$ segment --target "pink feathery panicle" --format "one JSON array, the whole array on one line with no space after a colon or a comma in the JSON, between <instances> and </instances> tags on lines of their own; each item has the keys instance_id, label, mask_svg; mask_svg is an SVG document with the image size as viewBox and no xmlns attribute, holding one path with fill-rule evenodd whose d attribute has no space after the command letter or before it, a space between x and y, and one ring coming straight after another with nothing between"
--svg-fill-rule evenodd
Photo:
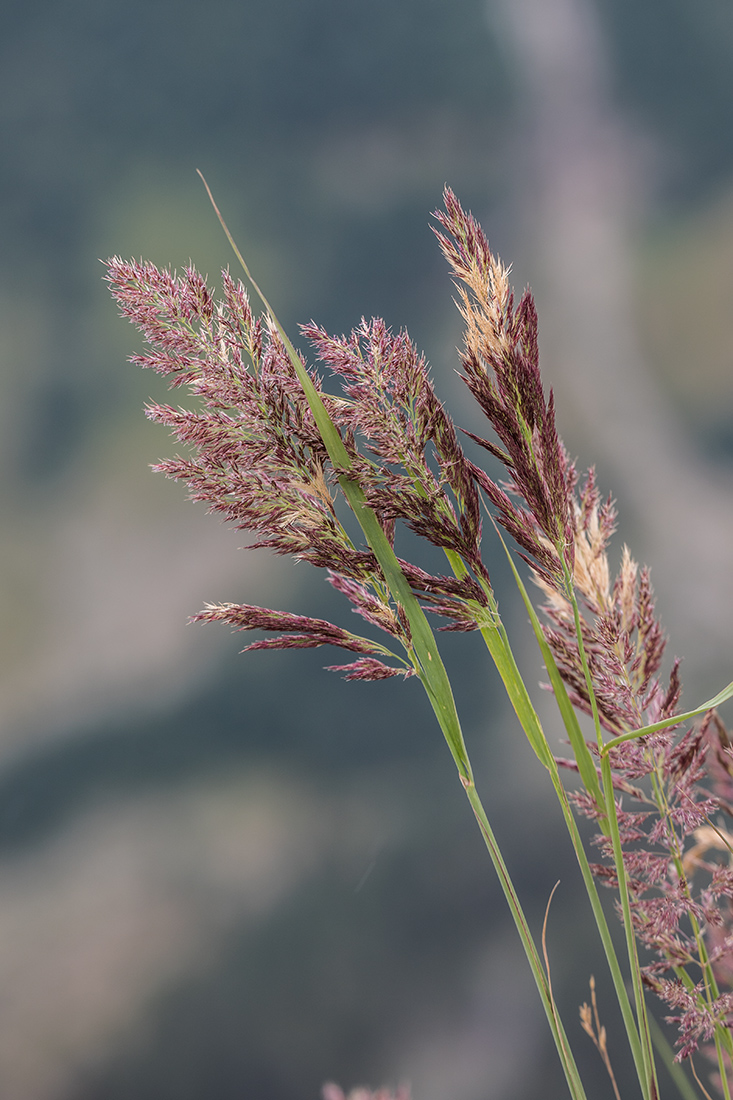
<instances>
[{"instance_id":1,"label":"pink feathery panicle","mask_svg":"<svg viewBox=\"0 0 733 1100\"><path fill-rule=\"evenodd\" d=\"M348 681L358 680L373 681L401 676L405 678L415 675L413 668L399 668L388 665L374 658L366 657L345 665L332 665L326 666L329 671L342 671L346 673L344 679Z\"/></svg>"},{"instance_id":2,"label":"pink feathery panicle","mask_svg":"<svg viewBox=\"0 0 733 1100\"><path fill-rule=\"evenodd\" d=\"M329 459L293 366L271 321L254 318L244 287L223 272L224 301L215 303L203 280L191 267L180 277L146 264L116 260L109 261L109 282L124 315L140 327L152 348L135 362L170 376L175 385L187 384L203 406L194 411L158 404L148 406L147 416L169 427L191 453L159 464L156 469L187 483L192 499L207 502L209 508L257 536L255 544L358 576L368 575L376 566L372 555L351 545L336 517L333 496L328 484ZM318 379L312 376L315 387L320 391Z\"/></svg>"},{"instance_id":3,"label":"pink feathery panicle","mask_svg":"<svg viewBox=\"0 0 733 1100\"><path fill-rule=\"evenodd\" d=\"M223 299L215 301L203 278L191 265L180 275L147 263L111 259L107 279L124 316L140 328L148 346L133 362L164 375L177 387L188 386L196 402L193 410L154 402L146 410L149 418L170 428L187 452L159 463L154 469L186 483L191 497L255 536L249 546L294 556L329 571L333 582L361 616L410 650L410 631L404 612L391 600L375 556L350 538L336 514L337 480L297 373L271 316L255 317L244 286L222 271ZM424 362L405 333L394 336L380 320L362 324L349 339L335 338L312 325L304 329L323 363L340 376L345 396L337 399L324 392L317 374L308 371L317 394L343 433L359 481L391 542L398 518L440 545L457 550L488 583L480 557L479 498L450 421L436 397ZM198 618L225 621L239 628L279 632L278 638L254 642L247 649L306 647L328 644L383 655L388 652L329 624L260 609L228 606L204 611ZM472 617L466 613L457 587L446 593L442 578L432 578L423 599L445 618L454 615L461 630ZM354 666L350 678L376 679L399 673L375 661ZM355 436L365 441L376 461L357 452ZM438 472L434 475L428 457L435 457Z\"/></svg>"},{"instance_id":4,"label":"pink feathery panicle","mask_svg":"<svg viewBox=\"0 0 733 1100\"><path fill-rule=\"evenodd\" d=\"M714 711L710 716L705 729L709 750L708 754L709 768L714 793L729 814L733 817L733 744L725 725Z\"/></svg>"},{"instance_id":5,"label":"pink feathery panicle","mask_svg":"<svg viewBox=\"0 0 733 1100\"><path fill-rule=\"evenodd\" d=\"M515 309L507 270L492 252L483 231L473 217L464 211L450 188L444 192L445 210L434 214L448 235L435 230L442 249L455 275L460 297L459 307L466 323L463 358L464 380L496 433L498 444L471 433L467 433L503 464L509 476L509 496L480 467L473 466L472 473L497 510L500 521L550 583L560 584L564 567L572 568L574 548L573 490L575 474L556 431L553 394L545 399L539 368L537 317L532 296L526 291ZM525 506L514 503L510 496L521 498Z\"/></svg>"},{"instance_id":6,"label":"pink feathery panicle","mask_svg":"<svg viewBox=\"0 0 733 1100\"><path fill-rule=\"evenodd\" d=\"M280 637L252 643L245 648L249 649L305 647L315 647L327 644L335 645L360 652L371 652L382 651L377 645L357 637L325 620L264 608L257 606L226 603L217 605L208 605L204 610L193 616L191 621L223 622L240 630L256 630L293 633L285 633Z\"/></svg>"},{"instance_id":7,"label":"pink feathery panicle","mask_svg":"<svg viewBox=\"0 0 733 1100\"><path fill-rule=\"evenodd\" d=\"M575 503L575 551L572 581L580 609L582 637L601 725L613 736L674 715L680 696L679 660L673 662L666 680L659 676L667 640L656 616L649 571L638 567L624 546L621 565L615 579L612 575L607 554L608 542L615 529L615 510L610 500L602 501L591 469ZM534 577L547 598L543 608L547 621L544 632L574 705L590 715L592 708L579 648L574 611L567 593L562 592L537 568ZM627 764L635 750L628 749Z\"/></svg>"},{"instance_id":8,"label":"pink feathery panicle","mask_svg":"<svg viewBox=\"0 0 733 1100\"><path fill-rule=\"evenodd\" d=\"M203 279L190 265L180 277L168 270L161 270L151 263L128 261L115 257L108 261L107 280L124 316L138 327L153 350L152 355L133 357L133 362L171 376L173 384L179 384L198 374L202 366L202 345L197 333L198 325L211 325L214 313L214 303Z\"/></svg>"},{"instance_id":9,"label":"pink feathery panicle","mask_svg":"<svg viewBox=\"0 0 733 1100\"><path fill-rule=\"evenodd\" d=\"M657 984L657 991L662 998L676 1013L667 1017L668 1022L677 1024L681 1035L677 1060L681 1060L694 1053L702 1043L709 1042L714 1038L716 1026L730 1027L730 1022L733 1015L733 994L724 994L707 1003L704 983L700 982L691 989L684 985L680 979L660 979Z\"/></svg>"},{"instance_id":10,"label":"pink feathery panicle","mask_svg":"<svg viewBox=\"0 0 733 1100\"><path fill-rule=\"evenodd\" d=\"M333 1083L328 1083L323 1086L322 1093L323 1100L411 1100L410 1087L403 1085L394 1091L388 1088L381 1088L373 1091L367 1087L358 1087L352 1090L347 1094L337 1085Z\"/></svg>"},{"instance_id":11,"label":"pink feathery panicle","mask_svg":"<svg viewBox=\"0 0 733 1100\"><path fill-rule=\"evenodd\" d=\"M404 331L394 335L381 319L364 320L349 336L333 337L313 323L302 327L302 333L314 346L319 360L341 379L346 400L337 406L337 420L352 440L356 436L365 441L368 454L362 457L353 447L354 468L371 507L386 521L402 520L410 529L436 546L459 553L472 569L488 583L488 577L480 552L481 529L479 499L472 470L459 444L455 428L435 392L425 361Z\"/></svg>"},{"instance_id":12,"label":"pink feathery panicle","mask_svg":"<svg viewBox=\"0 0 733 1100\"><path fill-rule=\"evenodd\" d=\"M680 1032L677 1057L684 1059L713 1037L715 1025L733 1026L733 833L730 829L733 763L728 752L729 736L716 712L709 712L699 724L679 735L671 729L620 745L611 752L614 785L625 801L618 803L618 818L634 928L639 943L647 952L643 973L645 981L669 1007ZM618 885L610 840L600 833L595 840L608 862L591 867L598 878L615 889ZM597 808L587 796L577 796L574 801L587 816L598 818ZM696 982L707 961L711 967L718 989ZM694 979L688 988L679 979L680 967ZM640 782L653 772L654 782L648 785Z\"/></svg>"},{"instance_id":13,"label":"pink feathery panicle","mask_svg":"<svg viewBox=\"0 0 733 1100\"><path fill-rule=\"evenodd\" d=\"M611 574L606 548L617 524L613 501L602 499L592 469L581 486L556 432L553 395L545 399L539 374L536 311L528 292L515 308L507 271L492 253L480 227L447 190L439 240L456 277L466 330L463 358L464 379L493 428L496 441L470 436L504 466L509 479L501 486L477 465L471 469L477 484L493 506L498 521L517 542L546 598L544 633L573 705L589 714L593 711L567 579L579 606L581 638L601 726L613 737L675 715L681 692L678 660L664 679L661 672L667 639L656 616L649 570L638 567L625 547L617 576ZM624 742L611 752L612 779L619 798L618 821L631 897L632 917L638 940L649 951L645 979L674 1010L681 1032L678 1057L685 1057L713 1035L716 1023L733 1024L733 869L733 836L720 813L733 817L733 750L719 718L710 715L695 728L681 731L672 726L659 733ZM688 968L695 983L708 958L721 989L712 996L699 985L689 992L674 977L675 969ZM600 832L596 840L606 861L593 870L604 883L618 889L610 840ZM602 810L585 791L574 795L579 811L598 821Z\"/></svg>"},{"instance_id":14,"label":"pink feathery panicle","mask_svg":"<svg viewBox=\"0 0 733 1100\"><path fill-rule=\"evenodd\" d=\"M253 605L220 604L210 605L193 617L190 621L224 622L238 630L253 630L278 633L277 637L254 641L245 647L243 652L260 650L317 648L326 644L357 653L386 655L390 652L374 641L351 633L325 620L268 609ZM412 668L390 666L370 655L347 665L326 666L332 671L348 671L347 679L377 680L397 676L409 676L413 674ZM394 624L377 623L397 636L401 628L396 620Z\"/></svg>"},{"instance_id":15,"label":"pink feathery panicle","mask_svg":"<svg viewBox=\"0 0 733 1100\"><path fill-rule=\"evenodd\" d=\"M580 605L582 640L601 725L612 735L663 719L675 712L680 696L679 665L675 661L665 684L659 677L666 641L656 616L648 569L639 569L626 550L618 575L612 579L606 549L615 529L616 513L611 499L602 500L592 469L581 486L556 430L553 394L545 397L539 369L537 317L533 299L527 291L515 307L508 270L492 252L479 223L464 210L450 189L445 189L445 210L435 213L443 232L435 231L456 279L460 309L466 325L463 359L464 380L493 428L495 441L466 433L504 466L508 480L501 485L475 463L469 468L474 480L493 507L497 520L518 544L547 598L545 635L573 705L590 714L593 710L580 650L569 582ZM648 745L627 745L613 757L624 762L617 776L622 789L650 771Z\"/></svg>"}]
</instances>

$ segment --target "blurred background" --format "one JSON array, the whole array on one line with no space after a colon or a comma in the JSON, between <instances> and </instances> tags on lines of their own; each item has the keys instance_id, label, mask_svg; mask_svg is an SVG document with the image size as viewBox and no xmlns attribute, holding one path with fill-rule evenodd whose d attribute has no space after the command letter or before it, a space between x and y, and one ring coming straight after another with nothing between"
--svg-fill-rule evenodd
<instances>
[{"instance_id":1,"label":"blurred background","mask_svg":"<svg viewBox=\"0 0 733 1100\"><path fill-rule=\"evenodd\" d=\"M2 590L0 689L0 1095L6 1100L315 1100L322 1085L412 1081L415 1100L542 1100L565 1090L527 968L438 730L416 684L346 684L324 668L329 652L238 655L240 640L221 628L186 625L207 599L256 603L344 620L346 608L311 569L239 550L244 537L185 501L184 489L148 471L173 445L141 415L144 401L166 394L160 382L124 362L140 343L106 295L99 259L117 253L181 267L191 259L214 280L231 257L194 169L204 171L239 242L289 330L312 318L340 333L373 314L411 332L459 424L479 426L455 375L460 329L450 281L428 224L447 181L480 219L520 290L530 282L538 298L543 376L556 390L561 432L582 466L596 462L601 488L617 497L622 517L613 564L625 539L652 566L659 609L683 668L689 706L729 682L733 637L733 10L727 0L334 0L66 0L3 0L0 51L0 411ZM617 1076L627 1081L625 1048L557 812L476 639L447 637L443 646L489 812L536 930L558 877L548 930L554 986L594 1097L611 1095L593 1049L573 1021L595 971ZM543 676L499 555L488 549L501 605L532 685Z\"/></svg>"}]
</instances>

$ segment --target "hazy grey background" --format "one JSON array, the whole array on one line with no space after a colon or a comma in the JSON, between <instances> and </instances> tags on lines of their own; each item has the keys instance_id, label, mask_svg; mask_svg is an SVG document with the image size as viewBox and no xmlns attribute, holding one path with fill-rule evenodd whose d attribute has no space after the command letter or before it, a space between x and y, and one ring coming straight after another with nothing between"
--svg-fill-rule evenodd
<instances>
[{"instance_id":1,"label":"hazy grey background","mask_svg":"<svg viewBox=\"0 0 733 1100\"><path fill-rule=\"evenodd\" d=\"M415 684L348 685L322 670L329 653L246 655L227 631L185 625L206 600L243 600L339 618L346 610L311 571L236 550L243 538L186 502L183 489L150 474L147 464L171 452L163 431L143 420L141 405L164 388L124 362L137 340L107 299L99 258L115 253L181 266L191 258L212 277L231 260L194 169L204 170L239 240L289 329L312 317L340 332L375 313L408 330L430 358L438 388L463 424L475 417L453 376L460 333L449 281L428 225L446 181L481 219L495 247L537 294L544 376L557 390L560 426L570 449L620 501L623 538L653 566L661 613L682 656L689 704L730 680L733 504L733 10L726 0L210 0L3 2L0 53L0 455L3 464L0 664L0 1095L7 1100L312 1100L327 1077L351 1083L412 1080L415 1100L541 1100L565 1094L545 1026L488 862L431 717ZM445 647L488 806L536 929L557 877L549 931L555 988L598 1098L609 1088L574 1020L590 972L603 973L554 808L475 639L447 638ZM498 557L492 568L531 683L542 675ZM603 1001L620 1078L626 1056L609 998Z\"/></svg>"}]
</instances>

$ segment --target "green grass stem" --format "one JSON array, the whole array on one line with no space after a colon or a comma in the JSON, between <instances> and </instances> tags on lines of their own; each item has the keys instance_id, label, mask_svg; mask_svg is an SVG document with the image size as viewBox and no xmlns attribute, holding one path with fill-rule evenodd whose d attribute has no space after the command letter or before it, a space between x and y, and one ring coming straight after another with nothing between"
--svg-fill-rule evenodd
<instances>
[{"instance_id":1,"label":"green grass stem","mask_svg":"<svg viewBox=\"0 0 733 1100\"><path fill-rule=\"evenodd\" d=\"M616 952L597 888L571 806L554 758L548 746L550 761L549 770L576 856L609 968L639 1080L643 1083L646 1073L640 1038ZM540 622L525 586L502 536L498 533L513 572L515 580L526 608L553 687L557 684L556 700L574 751L579 739L590 760L594 785L588 792L596 799L600 810L606 803L598 781L596 769L580 729L576 714L569 699L553 656L545 639ZM517 669L517 676L526 695L527 690ZM586 780L576 754L581 779Z\"/></svg>"},{"instance_id":2,"label":"green grass stem","mask_svg":"<svg viewBox=\"0 0 733 1100\"><path fill-rule=\"evenodd\" d=\"M607 754L601 756L601 770L608 828L613 850L624 932L635 1000L637 1022L641 1044L643 1064L643 1075L640 1081L645 1100L659 1100L659 1091L639 961L636 940L631 917L630 901L617 815L610 761ZM564 561L566 589L572 604L579 655L588 694L599 752L604 748L598 707L583 639L580 612L572 575L568 566Z\"/></svg>"},{"instance_id":3,"label":"green grass stem","mask_svg":"<svg viewBox=\"0 0 733 1100\"><path fill-rule=\"evenodd\" d=\"M552 996L548 979L513 884L475 786L466 784L466 793L475 815L505 896L511 911L543 1005L573 1100L582 1100L586 1096L564 1028Z\"/></svg>"}]
</instances>

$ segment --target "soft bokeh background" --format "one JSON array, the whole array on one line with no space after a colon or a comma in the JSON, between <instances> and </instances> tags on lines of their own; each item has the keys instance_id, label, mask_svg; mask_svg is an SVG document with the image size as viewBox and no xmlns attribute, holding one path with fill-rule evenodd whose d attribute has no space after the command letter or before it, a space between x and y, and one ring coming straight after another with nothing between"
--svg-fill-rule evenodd
<instances>
[{"instance_id":1,"label":"soft bokeh background","mask_svg":"<svg viewBox=\"0 0 733 1100\"><path fill-rule=\"evenodd\" d=\"M652 564L661 612L683 665L689 704L729 681L733 638L733 10L727 0L213 0L4 1L0 48L0 411L2 586L0 693L0 1095L5 1100L314 1100L325 1078L351 1083L411 1080L416 1100L541 1100L565 1094L540 1008L452 767L417 685L347 684L321 669L329 654L248 654L223 630L185 625L206 600L250 601L338 618L345 610L312 571L237 550L243 538L185 501L183 490L147 470L171 445L140 411L163 387L124 362L137 342L106 296L99 259L115 252L180 266L191 258L213 278L230 257L194 169L204 170L238 239L289 329L312 317L340 332L375 313L412 332L459 422L476 418L454 376L460 331L449 281L428 225L446 181L478 216L521 287L530 281L538 297L544 376L555 389L566 444L620 501L623 539ZM596 970L619 1078L626 1079L624 1047L557 814L475 639L448 638L445 647L487 803L536 929L557 877L549 931L554 986L591 1082L589 1096L610 1094L591 1047L571 1022ZM542 675L498 556L493 571L531 683Z\"/></svg>"}]
</instances>

